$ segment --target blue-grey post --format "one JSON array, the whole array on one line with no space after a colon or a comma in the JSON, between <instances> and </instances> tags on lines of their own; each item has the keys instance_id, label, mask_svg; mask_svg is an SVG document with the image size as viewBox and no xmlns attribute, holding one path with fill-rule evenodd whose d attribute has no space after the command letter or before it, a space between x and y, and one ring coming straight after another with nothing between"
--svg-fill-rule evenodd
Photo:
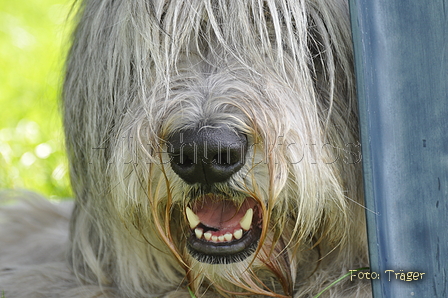
<instances>
[{"instance_id":1,"label":"blue-grey post","mask_svg":"<svg viewBox=\"0 0 448 298\"><path fill-rule=\"evenodd\" d=\"M364 177L367 209L369 242L371 265L371 271L382 273L381 279L372 281L375 297L448 297L448 0L350 0L362 138ZM412 272L425 273L421 279L409 281L397 279L396 272ZM394 274L388 279L385 270L394 270Z\"/></svg>"}]
</instances>

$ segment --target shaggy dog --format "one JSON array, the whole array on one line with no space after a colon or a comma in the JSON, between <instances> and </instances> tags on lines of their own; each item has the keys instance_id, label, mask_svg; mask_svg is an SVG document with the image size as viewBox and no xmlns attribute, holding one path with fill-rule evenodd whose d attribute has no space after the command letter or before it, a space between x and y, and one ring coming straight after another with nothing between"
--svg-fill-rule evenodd
<instances>
[{"instance_id":1,"label":"shaggy dog","mask_svg":"<svg viewBox=\"0 0 448 298\"><path fill-rule=\"evenodd\" d=\"M73 43L68 56L62 106L71 180L76 200L74 204L53 205L28 193L20 204L4 206L0 236L0 288L6 298L29 297L190 297L189 290L198 297L270 296L275 297L312 297L348 271L367 265L367 251L361 177L357 114L348 8L345 0L135 0L86 0L81 6ZM323 297L369 297L369 284L349 280L331 287Z\"/></svg>"}]
</instances>

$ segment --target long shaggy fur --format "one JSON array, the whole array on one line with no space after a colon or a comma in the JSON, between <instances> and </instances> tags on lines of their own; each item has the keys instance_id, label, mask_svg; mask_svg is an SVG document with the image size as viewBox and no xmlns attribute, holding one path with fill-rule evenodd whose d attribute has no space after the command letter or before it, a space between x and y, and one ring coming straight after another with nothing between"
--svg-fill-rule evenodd
<instances>
[{"instance_id":1,"label":"long shaggy fur","mask_svg":"<svg viewBox=\"0 0 448 298\"><path fill-rule=\"evenodd\" d=\"M67 223L65 211L38 199L7 214L16 220L12 226L21 237L7 237L7 244L0 247L0 290L5 289L5 297L189 297L187 286L199 297L241 296L312 297L349 270L367 265L366 241L353 67L347 2L343 0L122 0L87 0L81 5L78 24L68 58L62 105L71 179L76 200L69 224L70 238L56 237ZM224 127L244 133L249 144L245 165L228 180L213 186L240 205L246 197L254 198L262 208L262 233L255 253L242 261L229 264L210 264L197 261L186 249L186 239L189 232L185 209L201 191L199 185L184 183L170 167L170 148L166 140L178 131L198 127L217 128ZM369 297L369 286L359 281L340 282L325 292L326 297ZM36 219L32 225L23 220L26 215ZM52 250L44 248L38 254L35 248L46 244ZM0 233L2 244L7 234L3 228Z\"/></svg>"}]
</instances>

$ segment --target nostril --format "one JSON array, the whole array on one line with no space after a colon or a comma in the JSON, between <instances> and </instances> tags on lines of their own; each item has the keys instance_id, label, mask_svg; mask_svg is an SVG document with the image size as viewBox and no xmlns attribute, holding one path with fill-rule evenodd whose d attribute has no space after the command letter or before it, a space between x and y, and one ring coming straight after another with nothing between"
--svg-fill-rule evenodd
<instances>
[{"instance_id":1,"label":"nostril","mask_svg":"<svg viewBox=\"0 0 448 298\"><path fill-rule=\"evenodd\" d=\"M180 167L187 168L191 167L194 165L194 161L186 155L184 154L180 154L171 154L171 162L176 164Z\"/></svg>"},{"instance_id":2,"label":"nostril","mask_svg":"<svg viewBox=\"0 0 448 298\"><path fill-rule=\"evenodd\" d=\"M218 153L220 154L216 154L213 158L213 163L221 165L225 165L230 164L229 156L225 153Z\"/></svg>"},{"instance_id":3,"label":"nostril","mask_svg":"<svg viewBox=\"0 0 448 298\"><path fill-rule=\"evenodd\" d=\"M225 152L219 153L213 156L212 163L217 165L226 166L232 166L240 164L244 164L244 156L240 156L243 151L244 153L244 151L243 147L239 151L234 153L232 152Z\"/></svg>"}]
</instances>

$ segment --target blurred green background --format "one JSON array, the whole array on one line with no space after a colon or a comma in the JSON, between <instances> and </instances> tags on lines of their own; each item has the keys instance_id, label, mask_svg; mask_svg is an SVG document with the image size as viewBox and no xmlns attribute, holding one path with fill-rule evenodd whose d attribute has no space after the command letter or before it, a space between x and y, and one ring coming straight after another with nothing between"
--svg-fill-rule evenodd
<instances>
[{"instance_id":1,"label":"blurred green background","mask_svg":"<svg viewBox=\"0 0 448 298\"><path fill-rule=\"evenodd\" d=\"M74 0L20 0L8 1L0 1L0 188L28 189L42 194L50 198L57 199L71 196L67 167L67 161L64 152L63 134L58 100L63 79L63 66L65 54L69 46L69 36L72 29L72 22L68 20Z\"/></svg>"}]
</instances>

